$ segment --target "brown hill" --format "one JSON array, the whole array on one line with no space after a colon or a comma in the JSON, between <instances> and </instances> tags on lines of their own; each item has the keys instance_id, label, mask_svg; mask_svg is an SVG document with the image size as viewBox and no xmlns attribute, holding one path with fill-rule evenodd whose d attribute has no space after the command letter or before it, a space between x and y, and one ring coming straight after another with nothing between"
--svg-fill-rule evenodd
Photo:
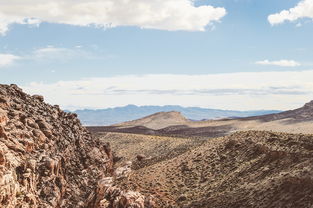
<instances>
[{"instance_id":1,"label":"brown hill","mask_svg":"<svg viewBox=\"0 0 313 208\"><path fill-rule=\"evenodd\" d=\"M294 110L291 110L275 114L271 114L267 115L250 117L246 118L247 121L248 120L256 120L254 119L260 120L266 122L278 120L289 119L292 121L290 122L296 122L313 121L313 100L304 105L304 106ZM245 118L243 119L244 121L245 119Z\"/></svg>"},{"instance_id":2,"label":"brown hill","mask_svg":"<svg viewBox=\"0 0 313 208\"><path fill-rule=\"evenodd\" d=\"M157 163L161 161L176 157L177 156L203 144L207 139L191 138L182 138L170 137L154 136L137 134L117 133L107 132L109 133L105 133L97 134L96 137L105 142L109 142L114 150L115 155L120 158L119 162L118 164L129 161L131 161L134 163L133 168L137 169L141 167ZM138 162L137 157L138 155L142 155L145 157L144 161ZM149 160L146 159L149 158Z\"/></svg>"},{"instance_id":3,"label":"brown hill","mask_svg":"<svg viewBox=\"0 0 313 208\"><path fill-rule=\"evenodd\" d=\"M291 208L295 207L312 208L313 200L313 178L311 173L313 169L313 135L278 133L264 131L250 131L254 130L273 130L282 132L301 133L313 133L313 120L312 101L301 108L276 114L246 118L216 120L197 122L187 121L182 125L174 125L159 129L151 129L146 126L106 127L97 127L91 128L94 132L109 131L125 132L122 134L108 133L101 139L109 140L121 148L118 154L130 158L141 152L151 154L152 158L134 165L135 170L126 178L119 181L119 185L126 189L132 189L148 195L153 195L158 207L203 208L207 207L222 208L271 208L282 207ZM209 137L217 137L223 135L232 134L222 138L208 139L206 143L192 146L181 151L176 151L177 146L169 142L164 149L158 147L163 137L137 135L128 133L136 133L158 135L184 136L194 144L198 136ZM180 138L179 144L189 144L186 140ZM243 130L251 130L246 132L239 132ZM150 153L153 148L156 152Z\"/></svg>"},{"instance_id":4,"label":"brown hill","mask_svg":"<svg viewBox=\"0 0 313 208\"><path fill-rule=\"evenodd\" d=\"M0 207L10 208L25 207L33 208L42 207L48 208L57 207L75 208L86 207L94 208L101 207L123 207L134 206L143 208L145 203L151 203L139 193L121 190L114 185L115 171L113 167L113 157L110 146L91 136L89 132L81 125L75 114L67 113L60 110L58 106L53 106L43 103L43 96L31 96L24 93L15 85L0 85Z\"/></svg>"},{"instance_id":5,"label":"brown hill","mask_svg":"<svg viewBox=\"0 0 313 208\"><path fill-rule=\"evenodd\" d=\"M127 122L117 126L101 127L90 127L89 129L93 132L113 132L138 133L152 135L157 135L183 137L199 136L204 137L217 137L227 135L236 131L259 130L270 130L279 132L294 133L300 133L313 134L313 100L300 108L275 114L249 117L245 118L227 119L200 121L192 121L184 119L179 116L171 117L162 116L160 120L156 114L131 122Z\"/></svg>"},{"instance_id":6,"label":"brown hill","mask_svg":"<svg viewBox=\"0 0 313 208\"><path fill-rule=\"evenodd\" d=\"M206 144L172 159L168 160L137 170L130 175L129 179L121 182L124 187L131 188L147 194L154 194L159 207L184 207L203 208L207 207L222 208L275 208L279 207L290 208L296 207L311 208L313 203L313 154L313 135L308 135L250 131L248 132L239 132L223 138L210 139Z\"/></svg>"},{"instance_id":7,"label":"brown hill","mask_svg":"<svg viewBox=\"0 0 313 208\"><path fill-rule=\"evenodd\" d=\"M143 118L119 124L113 125L114 126L120 128L128 128L132 127L141 126L155 130L161 129L169 126L182 125L186 124L188 121L180 112L172 111L170 112L161 112L150 115Z\"/></svg>"}]
</instances>

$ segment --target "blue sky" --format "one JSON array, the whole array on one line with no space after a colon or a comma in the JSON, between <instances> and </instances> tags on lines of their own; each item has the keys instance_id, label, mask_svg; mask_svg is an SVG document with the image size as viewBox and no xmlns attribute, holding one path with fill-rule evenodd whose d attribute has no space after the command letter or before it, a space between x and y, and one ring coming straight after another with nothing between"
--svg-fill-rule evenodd
<instances>
[{"instance_id":1,"label":"blue sky","mask_svg":"<svg viewBox=\"0 0 313 208\"><path fill-rule=\"evenodd\" d=\"M116 6L125 9L112 10L112 18L106 21L112 21L113 27L102 26L111 22L101 22L104 18L98 18L96 11L90 22L76 21L76 10L68 10L69 16L49 16L40 11L35 11L31 16L17 12L20 6L28 8L34 0L28 0L22 5L14 2L1 11L4 1L0 0L0 34L2 24L2 34L0 38L0 83L18 83L31 93L40 93L46 96L49 102L61 104L65 108L98 108L133 104L142 105L157 104L161 105L172 104L233 109L287 109L296 107L313 98L310 80L304 81L313 68L313 43L312 39L313 29L313 9L304 11L301 7L301 3L313 6L312 0L243 0L201 0L191 3L187 0L166 0L162 2L177 3L189 2L188 7L184 5L173 8L156 0L152 6L161 11L170 11L169 16L164 21L155 23L155 14L145 16L146 22L137 21L137 9L131 8L132 4L123 5L116 1ZM226 78L241 72L250 73L248 77L254 81L245 87L240 77L227 87L222 76L216 86L197 85L191 83L197 83L205 77L209 82L215 74L224 74ZM184 75L189 75L190 89L171 83L159 75L174 75L173 82L182 82ZM271 76L280 72L279 76L267 85L257 86L252 83L266 82L266 76ZM286 77L294 72L300 74L298 80L282 80L278 77ZM91 80L96 78L105 81L111 80L111 85L101 85L101 80L96 87ZM154 76L156 84L152 86L144 81L150 74ZM163 93L154 93L164 81ZM300 12L293 13L292 9L288 14L279 12L293 8ZM229 89L238 89L231 93L216 93ZM263 81L259 79L259 73L267 73ZM285 89L284 92L271 93L273 89ZM259 95L260 90L268 90L268 94ZM91 84L79 85L83 80L87 80ZM73 94L73 86L82 90ZM134 86L134 79L143 84ZM41 8L50 12L53 7ZM112 95L113 88L120 93ZM62 96L55 93L61 88ZM204 11L194 10L202 6ZM71 97L71 101L64 101L66 97ZM84 103L87 97L92 103ZM189 94L182 96L181 90ZM68 0L69 5L74 4L72 0ZM182 23L178 21L185 18L187 20ZM97 26L84 26L96 23ZM125 86L118 80L124 80ZM266 103L259 103L266 98ZM98 0L90 0L96 4ZM206 93L198 94L199 90ZM235 99L237 104L231 104ZM20 15L20 19L14 17ZM245 90L245 94L239 93Z\"/></svg>"}]
</instances>

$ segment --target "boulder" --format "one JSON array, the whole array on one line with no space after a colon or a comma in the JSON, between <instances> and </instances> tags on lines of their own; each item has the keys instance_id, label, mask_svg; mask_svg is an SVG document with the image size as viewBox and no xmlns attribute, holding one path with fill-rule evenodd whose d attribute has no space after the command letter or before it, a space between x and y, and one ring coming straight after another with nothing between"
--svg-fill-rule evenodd
<instances>
[{"instance_id":1,"label":"boulder","mask_svg":"<svg viewBox=\"0 0 313 208\"><path fill-rule=\"evenodd\" d=\"M146 158L146 156L142 154L140 154L136 156L137 160L140 161L147 159Z\"/></svg>"},{"instance_id":2,"label":"boulder","mask_svg":"<svg viewBox=\"0 0 313 208\"><path fill-rule=\"evenodd\" d=\"M41 101L39 102L44 102L44 97L40 95L33 95L32 97L35 99Z\"/></svg>"}]
</instances>

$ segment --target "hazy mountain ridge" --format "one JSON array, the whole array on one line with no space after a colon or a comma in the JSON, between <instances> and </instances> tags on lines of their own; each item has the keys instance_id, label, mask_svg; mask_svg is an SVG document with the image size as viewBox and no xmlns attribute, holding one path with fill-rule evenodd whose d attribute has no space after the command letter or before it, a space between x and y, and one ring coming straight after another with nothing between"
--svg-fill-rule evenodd
<instances>
[{"instance_id":1,"label":"hazy mountain ridge","mask_svg":"<svg viewBox=\"0 0 313 208\"><path fill-rule=\"evenodd\" d=\"M154 135L170 135L178 137L188 137L192 136L211 137L215 137L224 136L236 131L261 130L290 133L300 133L313 134L312 126L313 116L313 101L312 101L299 108L278 113L247 117L220 119L200 121L192 121L184 118L182 114L177 112L163 112L150 115L139 119L110 126L88 127L90 131L95 132L103 131L106 132L117 132L130 133Z\"/></svg>"},{"instance_id":2,"label":"hazy mountain ridge","mask_svg":"<svg viewBox=\"0 0 313 208\"><path fill-rule=\"evenodd\" d=\"M187 118L191 120L199 120L232 117L242 117L255 116L275 113L282 112L277 110L267 110L245 111L224 110L216 109L209 109L197 107L184 107L175 105L157 106L146 106L126 105L128 106L121 107L93 110L89 109L79 110L74 111L78 116L84 125L93 126L110 125L138 119L144 117L148 116L152 114L160 112L164 112L175 111L180 112Z\"/></svg>"}]
</instances>

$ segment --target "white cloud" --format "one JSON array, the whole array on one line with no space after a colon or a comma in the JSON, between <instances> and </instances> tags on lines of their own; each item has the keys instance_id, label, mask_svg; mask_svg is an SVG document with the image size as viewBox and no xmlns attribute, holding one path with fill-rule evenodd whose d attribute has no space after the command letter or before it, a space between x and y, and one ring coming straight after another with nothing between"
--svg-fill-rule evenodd
<instances>
[{"instance_id":1,"label":"white cloud","mask_svg":"<svg viewBox=\"0 0 313 208\"><path fill-rule=\"evenodd\" d=\"M14 60L15 62L18 58L19 59L21 58L17 56L12 54L0 54L0 68L8 66L14 63Z\"/></svg>"},{"instance_id":2,"label":"white cloud","mask_svg":"<svg viewBox=\"0 0 313 208\"><path fill-rule=\"evenodd\" d=\"M284 60L274 61L264 60L262 61L257 61L256 64L261 65L270 65L274 66L289 67L294 67L301 66L301 64L293 60Z\"/></svg>"},{"instance_id":3,"label":"white cloud","mask_svg":"<svg viewBox=\"0 0 313 208\"><path fill-rule=\"evenodd\" d=\"M70 49L62 48L57 48L52 46L48 46L48 47L36 49L34 52L35 56L40 58L41 56L41 58L55 56L63 55L69 53L71 53L71 51Z\"/></svg>"},{"instance_id":4,"label":"white cloud","mask_svg":"<svg viewBox=\"0 0 313 208\"><path fill-rule=\"evenodd\" d=\"M57 61L71 61L75 59L94 60L103 60L115 58L115 55L97 53L93 51L88 51L81 48L83 47L65 48L60 48L52 46L47 46L47 47L35 49L27 55L22 56L18 56L13 54L1 54L0 52L0 68L5 67L11 65L17 60L29 60L37 62L42 62L47 63L50 61L54 62Z\"/></svg>"},{"instance_id":5,"label":"white cloud","mask_svg":"<svg viewBox=\"0 0 313 208\"><path fill-rule=\"evenodd\" d=\"M36 49L31 56L32 59L69 59L74 58L78 56L79 56L81 55L79 54L84 52L77 49L63 48L59 48L52 46L46 46L48 47Z\"/></svg>"},{"instance_id":6,"label":"white cloud","mask_svg":"<svg viewBox=\"0 0 313 208\"><path fill-rule=\"evenodd\" d=\"M207 5L196 7L193 0L44 0L9 0L0 0L0 34L4 34L9 30L9 25L15 23L19 24L38 25L43 22L81 26L89 26L93 25L97 27L136 26L143 28L159 29L164 30L171 30L201 31L205 30L206 26L215 21L219 21L222 17L226 15L226 10L223 8L218 8Z\"/></svg>"},{"instance_id":7,"label":"white cloud","mask_svg":"<svg viewBox=\"0 0 313 208\"><path fill-rule=\"evenodd\" d=\"M129 104L144 105L165 105L169 104L187 106L193 106L217 108L241 110L270 109L286 109L295 108L300 106L313 98L313 85L312 81L313 71L309 71L261 72L239 73L199 75L136 75L95 78L88 78L80 80L66 81L61 81L54 83L44 83L36 82L23 86L26 92L33 94L41 94L45 96L47 101L53 104L59 104L64 108L68 109L87 108L101 108L117 106L121 106Z\"/></svg>"},{"instance_id":8,"label":"white cloud","mask_svg":"<svg viewBox=\"0 0 313 208\"><path fill-rule=\"evenodd\" d=\"M290 10L284 10L280 12L275 14L269 15L268 20L272 25L283 23L286 21L293 21L297 20L301 18L312 18L313 20L313 0L301 0L295 7L288 9Z\"/></svg>"},{"instance_id":9,"label":"white cloud","mask_svg":"<svg viewBox=\"0 0 313 208\"><path fill-rule=\"evenodd\" d=\"M80 46L80 47L74 46L76 47L70 48L64 48L51 46L47 46L47 47L35 49L31 54L24 58L36 61L53 61L57 60L62 61L70 61L74 59L109 59L113 57L113 55L106 54L102 54L98 52L85 50Z\"/></svg>"}]
</instances>

